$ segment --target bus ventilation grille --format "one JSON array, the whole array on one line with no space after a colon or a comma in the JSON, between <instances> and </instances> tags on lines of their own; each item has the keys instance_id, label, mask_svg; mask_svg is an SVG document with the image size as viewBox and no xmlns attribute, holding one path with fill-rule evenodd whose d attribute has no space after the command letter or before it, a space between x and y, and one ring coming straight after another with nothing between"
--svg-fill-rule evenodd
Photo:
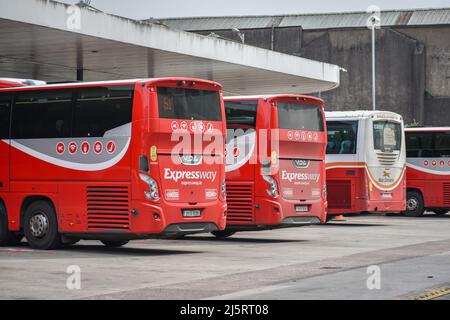
<instances>
[{"instance_id":1,"label":"bus ventilation grille","mask_svg":"<svg viewBox=\"0 0 450 320\"><path fill-rule=\"evenodd\" d=\"M253 184L227 183L227 202L228 206L227 213L227 223L238 223L246 223L254 221L254 212L253 197L254 191Z\"/></svg>"},{"instance_id":2,"label":"bus ventilation grille","mask_svg":"<svg viewBox=\"0 0 450 320\"><path fill-rule=\"evenodd\" d=\"M390 166L394 165L399 157L400 154L398 153L376 153L378 159L381 165L386 166Z\"/></svg>"},{"instance_id":3,"label":"bus ventilation grille","mask_svg":"<svg viewBox=\"0 0 450 320\"><path fill-rule=\"evenodd\" d=\"M87 207L88 229L93 230L100 229L123 230L128 230L130 226L129 205L129 188L126 186L87 186Z\"/></svg>"},{"instance_id":4,"label":"bus ventilation grille","mask_svg":"<svg viewBox=\"0 0 450 320\"><path fill-rule=\"evenodd\" d=\"M329 180L327 182L328 204L329 209L351 209L352 205L352 199L351 180Z\"/></svg>"},{"instance_id":5,"label":"bus ventilation grille","mask_svg":"<svg viewBox=\"0 0 450 320\"><path fill-rule=\"evenodd\" d=\"M450 183L444 183L443 186L443 204L450 207Z\"/></svg>"}]
</instances>

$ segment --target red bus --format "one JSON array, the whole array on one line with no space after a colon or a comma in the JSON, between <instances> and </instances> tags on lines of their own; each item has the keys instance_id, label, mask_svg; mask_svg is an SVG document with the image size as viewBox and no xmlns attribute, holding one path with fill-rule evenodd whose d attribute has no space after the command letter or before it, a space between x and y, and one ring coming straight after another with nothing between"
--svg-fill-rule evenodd
<instances>
[{"instance_id":1,"label":"red bus","mask_svg":"<svg viewBox=\"0 0 450 320\"><path fill-rule=\"evenodd\" d=\"M326 112L328 137L327 156L326 160L327 164L328 214L327 220L331 220L335 215L343 215L365 213L399 213L405 209L406 186L405 171L405 148L402 117L395 113L383 111L337 111L339 112Z\"/></svg>"},{"instance_id":2,"label":"red bus","mask_svg":"<svg viewBox=\"0 0 450 320\"><path fill-rule=\"evenodd\" d=\"M438 215L446 214L450 209L450 127L438 127L430 128L409 128L405 129L406 140L407 164L407 207L404 215L417 217L423 215L426 210L432 211Z\"/></svg>"},{"instance_id":3,"label":"red bus","mask_svg":"<svg viewBox=\"0 0 450 320\"><path fill-rule=\"evenodd\" d=\"M224 229L226 220L224 145L226 127L221 84L196 79L169 78L163 79L131 80L21 87L0 89L0 244L9 245L21 240L24 234L31 247L39 249L54 249L65 243L73 243L81 239L101 240L106 246L122 246L130 240L163 236L173 236ZM178 131L200 140L188 153L173 154L173 150L180 142L172 137ZM204 152L214 138L220 143L215 152Z\"/></svg>"},{"instance_id":4,"label":"red bus","mask_svg":"<svg viewBox=\"0 0 450 320\"><path fill-rule=\"evenodd\" d=\"M227 147L226 183L228 208L226 230L214 232L217 237L228 237L238 231L248 231L300 226L324 222L326 217L325 164L326 133L323 106L324 102L318 98L298 95L275 95L271 96L225 97L225 108L227 123Z\"/></svg>"}]
</instances>

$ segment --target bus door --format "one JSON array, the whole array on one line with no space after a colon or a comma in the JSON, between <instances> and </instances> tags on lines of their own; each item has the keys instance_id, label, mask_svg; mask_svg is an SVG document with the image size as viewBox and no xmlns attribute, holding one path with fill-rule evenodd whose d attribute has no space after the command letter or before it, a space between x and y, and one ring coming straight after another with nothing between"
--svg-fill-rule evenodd
<instances>
[{"instance_id":1,"label":"bus door","mask_svg":"<svg viewBox=\"0 0 450 320\"><path fill-rule=\"evenodd\" d=\"M272 165L279 157L279 162L278 166L281 196L285 199L290 200L317 200L321 198L325 180L324 160L325 154L326 135L325 133L323 112L321 107L296 101L297 102L285 101L278 101L275 113L278 119L279 139L279 152L278 156L272 153ZM296 206L296 212L309 212L309 206Z\"/></svg>"},{"instance_id":2,"label":"bus door","mask_svg":"<svg viewBox=\"0 0 450 320\"><path fill-rule=\"evenodd\" d=\"M11 102L11 95L0 94L0 154L0 192L9 191L9 180L10 176L9 172L10 152L10 145L9 136L10 124Z\"/></svg>"},{"instance_id":3,"label":"bus door","mask_svg":"<svg viewBox=\"0 0 450 320\"><path fill-rule=\"evenodd\" d=\"M164 86L160 83L156 89L158 110L158 118L153 120L150 125L157 128L151 138L150 154L151 162L158 161L162 190L161 198L168 202L194 204L217 201L222 193L225 194L224 160L223 155L224 148L225 126L221 94L217 86L214 91L211 85L205 85L197 84L195 89L186 85L181 87L174 83Z\"/></svg>"}]
</instances>

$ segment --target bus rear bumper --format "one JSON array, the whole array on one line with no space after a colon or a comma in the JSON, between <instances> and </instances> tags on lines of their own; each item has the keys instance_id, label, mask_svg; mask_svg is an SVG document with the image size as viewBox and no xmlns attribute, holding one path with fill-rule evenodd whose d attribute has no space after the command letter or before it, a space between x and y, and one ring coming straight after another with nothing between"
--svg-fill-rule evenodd
<instances>
[{"instance_id":1,"label":"bus rear bumper","mask_svg":"<svg viewBox=\"0 0 450 320\"><path fill-rule=\"evenodd\" d=\"M219 229L216 224L208 222L203 223L199 222L197 223L180 223L168 225L161 234L162 237L174 237L192 234L201 233L209 233L214 231L218 231Z\"/></svg>"},{"instance_id":2,"label":"bus rear bumper","mask_svg":"<svg viewBox=\"0 0 450 320\"><path fill-rule=\"evenodd\" d=\"M226 203L218 200L210 203L199 203L195 206L177 203L156 205L151 203L138 201L134 202L134 207L138 214L133 218L134 222L130 231L137 234L146 234L150 233L163 236L173 236L200 233L208 233L212 231L223 230L226 224L226 211L227 207ZM201 216L196 218L189 218L183 217L183 209L195 210L197 209L201 211Z\"/></svg>"},{"instance_id":3,"label":"bus rear bumper","mask_svg":"<svg viewBox=\"0 0 450 320\"><path fill-rule=\"evenodd\" d=\"M303 201L282 199L274 200L265 198L261 198L258 202L260 203L260 208L256 218L258 224L269 224L274 225L279 224L284 226L288 225L295 226L314 224L325 222L326 216L326 203L321 199ZM305 212L296 212L296 206L306 207L309 209Z\"/></svg>"}]
</instances>

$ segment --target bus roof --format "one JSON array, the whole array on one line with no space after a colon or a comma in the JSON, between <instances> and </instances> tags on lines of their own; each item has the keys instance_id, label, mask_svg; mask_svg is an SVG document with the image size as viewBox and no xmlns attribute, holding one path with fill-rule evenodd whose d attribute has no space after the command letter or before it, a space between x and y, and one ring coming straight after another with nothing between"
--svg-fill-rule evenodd
<instances>
[{"instance_id":1,"label":"bus roof","mask_svg":"<svg viewBox=\"0 0 450 320\"><path fill-rule=\"evenodd\" d=\"M380 111L362 110L358 110L356 111L329 111L325 113L327 119L331 119L335 118L336 119L340 118L357 119L375 117L386 116L393 119L400 120L402 119L401 115L398 114L390 111Z\"/></svg>"},{"instance_id":2,"label":"bus roof","mask_svg":"<svg viewBox=\"0 0 450 320\"><path fill-rule=\"evenodd\" d=\"M405 128L405 131L408 132L426 132L443 131L450 131L450 127L412 127L408 128Z\"/></svg>"},{"instance_id":3,"label":"bus roof","mask_svg":"<svg viewBox=\"0 0 450 320\"><path fill-rule=\"evenodd\" d=\"M138 83L153 83L171 81L192 81L205 84L210 84L222 88L222 85L218 83L213 81L193 78L181 78L156 78L140 79L118 80L107 81L85 82L74 82L53 84L39 85L29 85L25 86L15 87L0 88L0 92L11 92L27 90L52 89L52 88L56 89L69 88L85 87L100 86L130 85Z\"/></svg>"},{"instance_id":4,"label":"bus roof","mask_svg":"<svg viewBox=\"0 0 450 320\"><path fill-rule=\"evenodd\" d=\"M322 103L324 103L325 102L321 99L314 96L303 95L287 94L279 94L277 95L260 95L238 96L230 96L224 97L225 102L226 101L247 100L258 100L260 99L273 100L291 98L302 98L315 101Z\"/></svg>"}]
</instances>

